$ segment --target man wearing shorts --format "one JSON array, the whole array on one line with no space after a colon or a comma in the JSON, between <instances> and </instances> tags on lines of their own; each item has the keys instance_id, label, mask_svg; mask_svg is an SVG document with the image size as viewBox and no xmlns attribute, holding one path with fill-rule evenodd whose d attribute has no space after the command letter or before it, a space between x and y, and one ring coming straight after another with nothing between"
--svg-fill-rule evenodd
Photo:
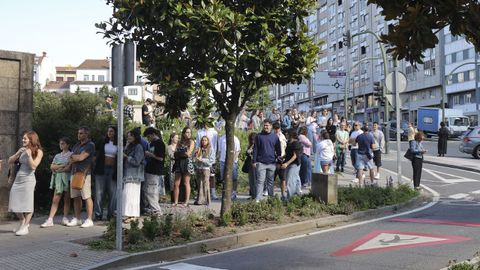
<instances>
[{"instance_id":1,"label":"man wearing shorts","mask_svg":"<svg viewBox=\"0 0 480 270\"><path fill-rule=\"evenodd\" d=\"M91 197L91 171L92 163L95 151L95 145L89 138L89 129L86 127L80 127L78 130L77 137L79 142L73 147L73 153L70 158L70 163L72 167L71 174L72 178L75 173L80 171L85 173L85 181L81 190L70 188L71 197L74 201L74 218L66 225L70 227L79 226L85 228L94 226L92 219L93 213L93 201ZM81 217L82 199L86 202L87 219L82 224Z\"/></svg>"},{"instance_id":2,"label":"man wearing shorts","mask_svg":"<svg viewBox=\"0 0 480 270\"><path fill-rule=\"evenodd\" d=\"M357 177L359 180L359 185L362 186L364 185L363 170L368 168L370 175L371 183L374 184L374 165L372 160L373 158L373 153L372 149L376 148L375 143L373 136L369 131L367 125L364 125L362 128L363 133L356 137L356 142L358 146L356 161Z\"/></svg>"}]
</instances>

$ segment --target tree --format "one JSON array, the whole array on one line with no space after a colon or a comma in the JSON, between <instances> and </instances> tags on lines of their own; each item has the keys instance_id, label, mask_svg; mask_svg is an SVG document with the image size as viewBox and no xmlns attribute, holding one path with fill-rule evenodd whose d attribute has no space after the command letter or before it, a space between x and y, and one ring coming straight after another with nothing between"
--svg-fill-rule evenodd
<instances>
[{"instance_id":1,"label":"tree","mask_svg":"<svg viewBox=\"0 0 480 270\"><path fill-rule=\"evenodd\" d=\"M201 85L206 86L215 102L215 106L226 121L227 151L224 189L221 212L222 216L229 211L231 204L230 196L232 188L233 149L234 145L234 124L236 116L251 98L263 87L274 84L298 83L309 76L315 69L319 46L307 34L308 28L304 21L315 6L316 0L273 0L267 1L245 0L141 0L106 0L115 9L112 17L106 22L96 24L110 42L120 42L126 39L132 39L137 42L137 54L140 58L142 67L147 74L150 81L160 84L162 93L167 97L167 110L171 116L178 115L180 111L186 109L187 105Z\"/></svg>"},{"instance_id":2,"label":"tree","mask_svg":"<svg viewBox=\"0 0 480 270\"><path fill-rule=\"evenodd\" d=\"M414 62L423 64L423 53L426 49L433 48L439 41L436 34L448 25L453 36L462 35L475 46L476 50L480 50L480 5L479 0L372 0L368 0L368 4L376 4L382 8L381 14L384 16L386 21L395 20L399 22L389 25L388 34L382 35L382 41L392 46L387 52L392 52L394 57L400 59L405 59L413 64Z\"/></svg>"}]
</instances>

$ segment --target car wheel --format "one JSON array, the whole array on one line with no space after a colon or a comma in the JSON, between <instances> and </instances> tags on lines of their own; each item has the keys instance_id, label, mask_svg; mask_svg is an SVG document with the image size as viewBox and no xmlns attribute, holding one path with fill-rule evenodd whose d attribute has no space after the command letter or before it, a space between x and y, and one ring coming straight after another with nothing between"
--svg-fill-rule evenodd
<instances>
[{"instance_id":1,"label":"car wheel","mask_svg":"<svg viewBox=\"0 0 480 270\"><path fill-rule=\"evenodd\" d=\"M477 159L480 159L480 146L479 146L475 147L475 148L472 155Z\"/></svg>"}]
</instances>

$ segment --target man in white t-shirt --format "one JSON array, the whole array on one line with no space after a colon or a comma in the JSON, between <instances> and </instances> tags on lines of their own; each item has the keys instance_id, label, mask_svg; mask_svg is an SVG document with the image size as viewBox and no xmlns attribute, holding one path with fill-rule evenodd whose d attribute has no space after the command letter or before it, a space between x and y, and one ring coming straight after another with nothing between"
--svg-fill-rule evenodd
<instances>
[{"instance_id":1,"label":"man in white t-shirt","mask_svg":"<svg viewBox=\"0 0 480 270\"><path fill-rule=\"evenodd\" d=\"M355 120L354 125L354 129L350 135L349 143L351 146L350 153L351 157L352 165L356 173L356 161L358 149L358 145L357 144L356 139L359 135L363 133L362 129L361 131L361 126L359 122Z\"/></svg>"},{"instance_id":2,"label":"man in white t-shirt","mask_svg":"<svg viewBox=\"0 0 480 270\"><path fill-rule=\"evenodd\" d=\"M329 116L328 115L328 110L323 108L322 113L318 118L317 121L318 126L322 129L324 129L326 127L328 120Z\"/></svg>"},{"instance_id":3,"label":"man in white t-shirt","mask_svg":"<svg viewBox=\"0 0 480 270\"><path fill-rule=\"evenodd\" d=\"M232 178L233 186L232 195L232 200L235 200L237 196L238 176L238 157L240 153L241 149L240 142L238 138L234 135L234 160L232 172ZM218 155L220 163L220 172L219 179L222 179L222 182L225 183L224 179L225 173L226 158L227 148L227 144L226 135L224 135L219 138L218 143Z\"/></svg>"},{"instance_id":4,"label":"man in white t-shirt","mask_svg":"<svg viewBox=\"0 0 480 270\"><path fill-rule=\"evenodd\" d=\"M199 129L198 129L196 137L196 149L200 148L201 139L204 135L208 137L213 150L215 154L217 153L218 141L218 132L214 129L216 128L211 127L210 128L208 124L206 124ZM211 198L214 200L218 200L218 198L216 194L216 187L215 170L211 168L210 180L210 190ZM215 163L214 165L213 163L212 168L215 168Z\"/></svg>"}]
</instances>

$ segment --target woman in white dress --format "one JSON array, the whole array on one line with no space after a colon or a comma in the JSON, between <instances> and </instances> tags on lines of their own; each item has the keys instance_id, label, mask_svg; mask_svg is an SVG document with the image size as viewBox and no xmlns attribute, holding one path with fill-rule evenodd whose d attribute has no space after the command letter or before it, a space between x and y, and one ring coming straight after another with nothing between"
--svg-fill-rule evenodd
<instances>
[{"instance_id":1,"label":"woman in white dress","mask_svg":"<svg viewBox=\"0 0 480 270\"><path fill-rule=\"evenodd\" d=\"M43 156L43 152L41 146L37 133L33 131L29 131L23 134L22 147L13 155L8 160L9 164L19 163L20 167L17 172L14 182L10 191L9 204L9 212L14 212L20 221L18 228L14 231L17 236L27 235L29 232L28 227L34 211L34 191L36 183L35 170L40 163Z\"/></svg>"},{"instance_id":2,"label":"woman in white dress","mask_svg":"<svg viewBox=\"0 0 480 270\"><path fill-rule=\"evenodd\" d=\"M124 151L124 173L123 180L124 184L122 200L123 204L123 216L126 217L125 222L127 222L140 216L140 198L141 184L144 180L144 174L145 160L144 151L139 132L133 130L127 133L127 144Z\"/></svg>"},{"instance_id":3,"label":"woman in white dress","mask_svg":"<svg viewBox=\"0 0 480 270\"><path fill-rule=\"evenodd\" d=\"M319 141L316 146L317 148L315 154L315 158L314 173L318 173L322 172L326 174L329 173L329 168L332 163L335 154L333 142L330 139L329 133L323 129L320 135Z\"/></svg>"}]
</instances>

